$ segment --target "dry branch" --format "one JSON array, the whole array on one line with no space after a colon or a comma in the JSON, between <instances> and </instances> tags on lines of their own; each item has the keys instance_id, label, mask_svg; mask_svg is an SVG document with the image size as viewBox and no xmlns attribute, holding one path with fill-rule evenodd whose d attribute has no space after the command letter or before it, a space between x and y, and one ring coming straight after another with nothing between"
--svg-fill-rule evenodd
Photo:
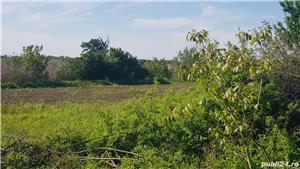
<instances>
[{"instance_id":1,"label":"dry branch","mask_svg":"<svg viewBox=\"0 0 300 169\"><path fill-rule=\"evenodd\" d=\"M136 153L124 150L114 148L106 147L100 147L96 148L87 150L83 150L78 152L74 152L77 154L85 153L86 152L96 150L104 150L113 151L120 152L133 155L140 157L140 155L136 154Z\"/></svg>"}]
</instances>

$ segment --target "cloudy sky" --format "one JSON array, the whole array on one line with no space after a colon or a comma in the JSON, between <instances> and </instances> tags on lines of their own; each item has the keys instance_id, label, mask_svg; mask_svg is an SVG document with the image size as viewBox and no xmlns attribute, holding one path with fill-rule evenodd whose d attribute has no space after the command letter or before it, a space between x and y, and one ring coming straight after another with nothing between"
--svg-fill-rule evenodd
<instances>
[{"instance_id":1,"label":"cloudy sky","mask_svg":"<svg viewBox=\"0 0 300 169\"><path fill-rule=\"evenodd\" d=\"M174 57L178 51L184 48L188 44L185 40L185 34L193 28L200 29L207 29L215 39L219 40L223 44L229 40L235 42L235 34L239 27L243 30L247 30L256 26L261 26L261 21L266 20L272 23L283 20L284 13L281 11L281 7L277 1L267 1L263 2L257 1L240 2L236 1L220 1L210 2L206 1L174 2L161 1L127 2L96 1L90 2L79 1L75 2L62 1L48 2L20 2L3 2L1 8L2 28L2 47L1 54L20 54L22 46L33 44L44 45L44 54L76 57L80 56L81 50L80 43L99 36L105 37L108 36L111 42L111 46L118 47L130 52L136 57L150 59L154 57L170 59Z\"/></svg>"}]
</instances>

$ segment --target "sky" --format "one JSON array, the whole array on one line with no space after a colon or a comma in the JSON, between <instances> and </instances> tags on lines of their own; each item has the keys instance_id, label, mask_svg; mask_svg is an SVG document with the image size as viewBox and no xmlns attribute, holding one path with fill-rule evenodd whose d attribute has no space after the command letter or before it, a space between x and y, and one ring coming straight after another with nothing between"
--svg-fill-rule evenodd
<instances>
[{"instance_id":1,"label":"sky","mask_svg":"<svg viewBox=\"0 0 300 169\"><path fill-rule=\"evenodd\" d=\"M82 50L79 45L83 42L86 42L93 38L102 37L109 37L111 47L119 47L140 59L151 59L155 57L159 58L172 59L179 51L190 45L185 39L186 34L194 28L198 30L204 29L208 30L212 38L216 39L223 45L228 41L236 42L235 35L238 29L244 30L248 30L261 25L264 20L274 23L278 21L282 21L284 16L278 1L249 1L245 2L233 1L121 1L78 1L74 2L66 1L54 1L50 2L38 1L5 1L1 3L1 33L2 45L1 55L6 54L10 55L17 54L21 54L23 46L35 44L44 46L43 54L49 55L60 56L79 57Z\"/></svg>"}]
</instances>

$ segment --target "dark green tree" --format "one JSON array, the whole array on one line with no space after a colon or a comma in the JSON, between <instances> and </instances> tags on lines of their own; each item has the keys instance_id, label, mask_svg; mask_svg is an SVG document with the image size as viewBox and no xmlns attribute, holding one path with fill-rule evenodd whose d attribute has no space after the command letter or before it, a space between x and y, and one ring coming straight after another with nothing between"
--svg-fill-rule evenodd
<instances>
[{"instance_id":1,"label":"dark green tree","mask_svg":"<svg viewBox=\"0 0 300 169\"><path fill-rule=\"evenodd\" d=\"M90 53L99 52L104 52L108 49L109 45L109 41L108 37L105 41L103 38L100 37L96 39L92 39L88 42L82 42L81 47L83 49L82 53L88 53L92 52Z\"/></svg>"},{"instance_id":2,"label":"dark green tree","mask_svg":"<svg viewBox=\"0 0 300 169\"><path fill-rule=\"evenodd\" d=\"M91 80L106 79L108 78L107 69L107 64L105 61L107 55L107 51L109 43L109 40L104 40L100 37L97 39L92 39L88 42L82 42L81 46L83 50L82 49L81 60L82 69L81 72L81 79L86 80Z\"/></svg>"},{"instance_id":3,"label":"dark green tree","mask_svg":"<svg viewBox=\"0 0 300 169\"><path fill-rule=\"evenodd\" d=\"M115 81L123 83L138 83L144 79L148 74L147 70L146 70L139 64L137 59L134 57L128 52L124 51L120 48L110 48L108 54L107 61L110 65L109 70L109 78Z\"/></svg>"},{"instance_id":4,"label":"dark green tree","mask_svg":"<svg viewBox=\"0 0 300 169\"><path fill-rule=\"evenodd\" d=\"M300 48L300 1L298 0L293 1L287 0L280 2L280 6L281 5L283 10L285 13L284 26L283 23L279 22L276 27L277 29L281 34L280 38L284 41L290 46L288 47L296 48ZM298 50L297 50L298 52L300 51Z\"/></svg>"},{"instance_id":5,"label":"dark green tree","mask_svg":"<svg viewBox=\"0 0 300 169\"><path fill-rule=\"evenodd\" d=\"M152 80L156 79L161 82L165 82L169 81L172 75L172 73L168 66L168 64L166 60L164 59L159 60L156 58L153 59L153 60L145 62L144 65L144 66L150 74Z\"/></svg>"}]
</instances>

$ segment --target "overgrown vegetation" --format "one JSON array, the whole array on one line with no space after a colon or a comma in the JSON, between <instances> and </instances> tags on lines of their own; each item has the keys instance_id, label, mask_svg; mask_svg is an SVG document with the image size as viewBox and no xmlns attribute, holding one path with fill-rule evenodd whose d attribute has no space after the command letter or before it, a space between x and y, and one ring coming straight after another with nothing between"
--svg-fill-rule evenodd
<instances>
[{"instance_id":1,"label":"overgrown vegetation","mask_svg":"<svg viewBox=\"0 0 300 169\"><path fill-rule=\"evenodd\" d=\"M299 167L300 153L300 45L299 37L300 23L300 1L282 1L281 5L286 14L285 21L274 25L264 22L262 27L247 32L241 31L236 34L239 40L237 44L228 43L226 48L221 48L217 42L209 38L209 32L205 30L193 30L187 34L187 40L193 42L196 46L181 53L176 60L185 60L180 67L182 80L188 79L194 81L194 86L176 93L166 93L161 97L157 79L171 78L171 73L167 71L167 63L156 61L147 63L143 66L135 59L120 49L108 48L108 40L95 39L83 44L83 51L80 64L83 68L87 65L98 73L88 69L83 69L84 76L89 80L96 79L102 79L117 80L108 74L102 74L104 70L102 66L109 64L116 66L125 73L118 80L132 80L142 76L133 73L123 63L138 65L135 69L148 70L155 83L150 91L143 93L144 97L130 99L120 102L108 104L103 102L81 103L73 103L63 102L54 104L38 103L31 103L18 105L12 104L2 104L2 166L8 168L98 168L102 167L137 168L242 168L250 169L261 168L263 162L285 161L294 168ZM163 68L160 74L152 72L158 68ZM157 76L162 73L166 73L163 77ZM92 45L98 43L102 45Z\"/></svg>"},{"instance_id":2,"label":"overgrown vegetation","mask_svg":"<svg viewBox=\"0 0 300 169\"><path fill-rule=\"evenodd\" d=\"M128 52L124 51L120 48L115 48L109 47L109 40L104 40L100 37L96 39L92 39L88 42L83 42L81 46L83 50L82 49L81 57L75 58L61 57L63 58L48 57L41 54L43 47L44 46L32 45L24 47L23 52L20 56L2 56L3 73L2 74L2 88L37 87L59 87L70 86L68 82L64 81L102 81L102 84L110 84L114 83L119 84L148 84L153 83L154 79L158 80L161 83L169 83L171 79L172 73L167 61L157 59L144 61L142 60L138 60ZM54 63L48 64L50 60Z\"/></svg>"}]
</instances>

